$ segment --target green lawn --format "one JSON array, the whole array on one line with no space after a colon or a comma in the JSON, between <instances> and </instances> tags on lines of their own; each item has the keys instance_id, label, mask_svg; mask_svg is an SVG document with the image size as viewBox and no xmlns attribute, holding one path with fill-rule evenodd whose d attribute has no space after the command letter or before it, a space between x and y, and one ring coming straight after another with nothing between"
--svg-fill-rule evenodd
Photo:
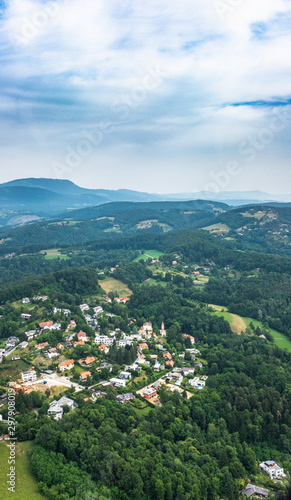
<instances>
[{"instance_id":1,"label":"green lawn","mask_svg":"<svg viewBox=\"0 0 291 500\"><path fill-rule=\"evenodd\" d=\"M287 349L290 353L291 351L291 341L283 334L273 329L269 329L269 334L273 337L274 341L274 342L278 347L282 349ZM260 326L258 327L263 328L263 323L257 320L255 320L251 318L243 318L248 327L252 322L255 327Z\"/></svg>"},{"instance_id":2,"label":"green lawn","mask_svg":"<svg viewBox=\"0 0 291 500\"><path fill-rule=\"evenodd\" d=\"M146 252L145 253L140 255L135 259L134 258L134 262L138 262L141 260L148 260L149 258L154 259L159 259L160 257L164 255L164 254L165 253L154 250L146 250Z\"/></svg>"},{"instance_id":3,"label":"green lawn","mask_svg":"<svg viewBox=\"0 0 291 500\"><path fill-rule=\"evenodd\" d=\"M10 466L8 463L9 453L9 449L6 445L6 442L1 442L0 445L1 465L0 472L0 498L4 500L8 500L13 498L19 500L45 500L46 497L39 493L36 479L34 477L30 469L29 459L27 455L27 451L32 443L28 442L16 443L16 462L15 466L16 478L16 482L15 493L8 491L7 476Z\"/></svg>"},{"instance_id":4,"label":"green lawn","mask_svg":"<svg viewBox=\"0 0 291 500\"><path fill-rule=\"evenodd\" d=\"M149 406L144 402L143 403L142 402L143 406L142 408L137 408L135 407L131 404L132 409L136 412L136 414L140 416L144 416L148 414L152 408Z\"/></svg>"}]
</instances>

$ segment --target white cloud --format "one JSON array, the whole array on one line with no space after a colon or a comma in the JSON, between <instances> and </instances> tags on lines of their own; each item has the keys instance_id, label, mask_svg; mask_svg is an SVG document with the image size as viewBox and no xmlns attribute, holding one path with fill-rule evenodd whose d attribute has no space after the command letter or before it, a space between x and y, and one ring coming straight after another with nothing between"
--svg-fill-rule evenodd
<instances>
[{"instance_id":1,"label":"white cloud","mask_svg":"<svg viewBox=\"0 0 291 500\"><path fill-rule=\"evenodd\" d=\"M225 157L249 133L268 120L268 109L245 105L234 107L233 103L246 103L287 99L291 93L290 84L291 62L289 58L291 6L290 0L240 0L182 0L178 3L170 0L140 2L113 0L64 0L52 2L25 0L10 0L0 24L0 58L3 71L1 78L2 97L0 103L4 116L1 127L5 129L3 144L12 129L15 143L30 150L35 141L35 129L42 138L37 141L44 153L44 163L51 161L51 155L57 157L70 141L76 141L82 130L96 127L100 121L111 120L115 122L114 130L100 147L112 150L112 165L121 160L119 147L122 143L131 144L130 151L120 150L127 162L136 164L136 149L148 147L160 162L163 156L174 162L179 154L186 167L197 154L208 169L210 159L209 152L225 149ZM159 68L163 74L154 90L146 90L141 101L137 97L150 68ZM124 120L113 105L125 100L131 101ZM217 5L227 6L223 15L219 15ZM287 155L285 142L282 147ZM16 160L11 154L11 163Z\"/></svg>"}]
</instances>

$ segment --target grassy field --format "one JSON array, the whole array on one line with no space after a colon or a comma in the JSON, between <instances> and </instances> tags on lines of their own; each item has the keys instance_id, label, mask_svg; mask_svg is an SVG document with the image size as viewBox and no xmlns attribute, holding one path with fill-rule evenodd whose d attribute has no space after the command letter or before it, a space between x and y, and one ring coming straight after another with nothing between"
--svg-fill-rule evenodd
<instances>
[{"instance_id":1,"label":"grassy field","mask_svg":"<svg viewBox=\"0 0 291 500\"><path fill-rule=\"evenodd\" d=\"M228 312L226 307L224 307L212 304L209 304L212 308L216 310L216 315L224 317L224 319L230 323L231 328L233 332L239 334L252 324L256 327L264 328L263 323L255 319L242 317ZM273 338L275 343L278 347L282 349L286 349L291 353L291 341L283 334L273 329L269 329L269 333Z\"/></svg>"},{"instance_id":2,"label":"grassy field","mask_svg":"<svg viewBox=\"0 0 291 500\"><path fill-rule=\"evenodd\" d=\"M159 259L165 253L154 250L148 250L143 254L142 254L135 259L134 258L134 262L137 262L141 260L148 260L149 258L154 259Z\"/></svg>"},{"instance_id":3,"label":"grassy field","mask_svg":"<svg viewBox=\"0 0 291 500\"><path fill-rule=\"evenodd\" d=\"M42 250L40 253L44 255L45 255L45 259L48 260L56 259L58 258L62 260L66 260L70 258L69 257L61 254L61 249L48 249L46 250Z\"/></svg>"},{"instance_id":4,"label":"grassy field","mask_svg":"<svg viewBox=\"0 0 291 500\"><path fill-rule=\"evenodd\" d=\"M203 230L209 231L212 234L223 233L228 234L230 230L230 229L226 224L222 223L217 223L203 228Z\"/></svg>"},{"instance_id":5,"label":"grassy field","mask_svg":"<svg viewBox=\"0 0 291 500\"><path fill-rule=\"evenodd\" d=\"M140 416L144 416L148 414L151 409L151 407L146 404L148 403L145 402L141 402L142 406L141 408L137 408L132 404L131 403L131 407L136 413L136 414Z\"/></svg>"},{"instance_id":6,"label":"grassy field","mask_svg":"<svg viewBox=\"0 0 291 500\"><path fill-rule=\"evenodd\" d=\"M282 349L287 349L290 353L291 351L291 342L286 336L279 332L273 329L269 329L269 334L273 337L274 341L274 342L278 347ZM248 327L252 322L255 327L260 326L258 327L263 328L263 323L257 320L255 320L251 318L243 318L243 319Z\"/></svg>"},{"instance_id":7,"label":"grassy field","mask_svg":"<svg viewBox=\"0 0 291 500\"><path fill-rule=\"evenodd\" d=\"M8 500L13 498L19 500L45 500L46 497L39 493L36 479L34 477L30 469L29 459L27 455L27 452L31 444L30 442L16 443L16 462L15 466L16 478L16 482L15 493L8 491L7 476L10 466L8 463L9 453L9 449L5 443L1 441L0 446L1 463L0 476L0 498L4 500Z\"/></svg>"},{"instance_id":8,"label":"grassy field","mask_svg":"<svg viewBox=\"0 0 291 500\"><path fill-rule=\"evenodd\" d=\"M127 285L118 280L114 278L109 277L104 280L99 280L99 284L102 288L107 294L110 292L116 292L121 296L128 296L132 294L132 292L127 286Z\"/></svg>"}]
</instances>

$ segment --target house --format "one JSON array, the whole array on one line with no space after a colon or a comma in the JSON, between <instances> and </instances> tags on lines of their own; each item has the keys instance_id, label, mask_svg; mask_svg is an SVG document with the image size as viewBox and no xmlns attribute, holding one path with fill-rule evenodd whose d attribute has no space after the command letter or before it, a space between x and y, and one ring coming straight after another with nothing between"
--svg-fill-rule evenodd
<instances>
[{"instance_id":1,"label":"house","mask_svg":"<svg viewBox=\"0 0 291 500\"><path fill-rule=\"evenodd\" d=\"M88 340L87 337L86 333L82 331L80 331L77 336L78 338L78 340L83 340L85 342Z\"/></svg>"},{"instance_id":2,"label":"house","mask_svg":"<svg viewBox=\"0 0 291 500\"><path fill-rule=\"evenodd\" d=\"M173 367L174 365L174 361L170 360L167 360L166 362L166 366L170 366Z\"/></svg>"},{"instance_id":3,"label":"house","mask_svg":"<svg viewBox=\"0 0 291 500\"><path fill-rule=\"evenodd\" d=\"M193 368L183 368L182 370L183 376L192 375L194 375L195 369Z\"/></svg>"},{"instance_id":4,"label":"house","mask_svg":"<svg viewBox=\"0 0 291 500\"><path fill-rule=\"evenodd\" d=\"M284 470L279 464L272 460L270 460L260 464L261 469L269 475L271 479L282 478L280 477L285 477Z\"/></svg>"},{"instance_id":5,"label":"house","mask_svg":"<svg viewBox=\"0 0 291 500\"><path fill-rule=\"evenodd\" d=\"M167 353L163 353L163 358L167 358L168 360L172 360L172 356L168 351Z\"/></svg>"},{"instance_id":6,"label":"house","mask_svg":"<svg viewBox=\"0 0 291 500\"><path fill-rule=\"evenodd\" d=\"M88 377L91 377L92 375L93 374L89 371L85 372L81 372L79 377L80 381L86 381Z\"/></svg>"},{"instance_id":7,"label":"house","mask_svg":"<svg viewBox=\"0 0 291 500\"><path fill-rule=\"evenodd\" d=\"M72 328L76 327L76 322L73 320L71 320L68 326L70 327L68 328Z\"/></svg>"},{"instance_id":8,"label":"house","mask_svg":"<svg viewBox=\"0 0 291 500\"><path fill-rule=\"evenodd\" d=\"M191 342L192 345L195 344L195 338L193 336L186 334L182 334L183 338L185 339L189 338Z\"/></svg>"},{"instance_id":9,"label":"house","mask_svg":"<svg viewBox=\"0 0 291 500\"><path fill-rule=\"evenodd\" d=\"M56 348L49 348L51 349L47 349L49 350L45 352L45 356L51 359L52 358L58 356L59 356L59 354Z\"/></svg>"},{"instance_id":10,"label":"house","mask_svg":"<svg viewBox=\"0 0 291 500\"><path fill-rule=\"evenodd\" d=\"M89 310L89 305L87 304L82 304L79 306L82 312Z\"/></svg>"},{"instance_id":11,"label":"house","mask_svg":"<svg viewBox=\"0 0 291 500\"><path fill-rule=\"evenodd\" d=\"M26 304L30 303L30 299L28 298L23 298L22 300L22 304Z\"/></svg>"},{"instance_id":12,"label":"house","mask_svg":"<svg viewBox=\"0 0 291 500\"><path fill-rule=\"evenodd\" d=\"M116 387L125 387L126 385L126 380L117 378L113 378L109 380L111 384L115 386Z\"/></svg>"},{"instance_id":13,"label":"house","mask_svg":"<svg viewBox=\"0 0 291 500\"><path fill-rule=\"evenodd\" d=\"M105 298L107 299L105 299L107 303L111 303L112 302L111 298L107 297Z\"/></svg>"},{"instance_id":14,"label":"house","mask_svg":"<svg viewBox=\"0 0 291 500\"><path fill-rule=\"evenodd\" d=\"M161 368L161 364L158 362L156 362L153 368L155 372L159 372Z\"/></svg>"},{"instance_id":15,"label":"house","mask_svg":"<svg viewBox=\"0 0 291 500\"><path fill-rule=\"evenodd\" d=\"M259 499L268 498L269 494L269 490L250 484L248 484L245 489L241 492L242 495L246 495L249 499L250 498L254 495L255 495L255 498L261 498Z\"/></svg>"},{"instance_id":16,"label":"house","mask_svg":"<svg viewBox=\"0 0 291 500\"><path fill-rule=\"evenodd\" d=\"M117 401L123 404L126 402L128 402L132 401L135 397L132 393L127 393L125 394L117 395L116 400L117 398Z\"/></svg>"},{"instance_id":17,"label":"house","mask_svg":"<svg viewBox=\"0 0 291 500\"><path fill-rule=\"evenodd\" d=\"M47 342L43 342L45 343L41 343L35 346L36 349L39 350L49 346L49 343Z\"/></svg>"},{"instance_id":18,"label":"house","mask_svg":"<svg viewBox=\"0 0 291 500\"><path fill-rule=\"evenodd\" d=\"M74 342L73 346L74 348L80 345L83 345L81 346L85 345L85 343L82 339L81 341L78 341Z\"/></svg>"},{"instance_id":19,"label":"house","mask_svg":"<svg viewBox=\"0 0 291 500\"><path fill-rule=\"evenodd\" d=\"M20 343L18 347L20 348L24 348L28 347L29 343L28 345L28 342L24 341Z\"/></svg>"},{"instance_id":20,"label":"house","mask_svg":"<svg viewBox=\"0 0 291 500\"><path fill-rule=\"evenodd\" d=\"M197 383L199 382L199 377L196 377L190 380L189 381L189 385L192 387L197 387Z\"/></svg>"},{"instance_id":21,"label":"house","mask_svg":"<svg viewBox=\"0 0 291 500\"><path fill-rule=\"evenodd\" d=\"M148 332L152 332L152 323L148 322L145 322L143 325L143 329Z\"/></svg>"},{"instance_id":22,"label":"house","mask_svg":"<svg viewBox=\"0 0 291 500\"><path fill-rule=\"evenodd\" d=\"M97 359L94 357L88 357L90 356L86 357L86 359L80 361L81 364L88 366L89 366Z\"/></svg>"},{"instance_id":23,"label":"house","mask_svg":"<svg viewBox=\"0 0 291 500\"><path fill-rule=\"evenodd\" d=\"M157 396L157 392L155 388L151 387L146 389L145 389L143 393L143 395L147 400L151 400L152 398Z\"/></svg>"},{"instance_id":24,"label":"house","mask_svg":"<svg viewBox=\"0 0 291 500\"><path fill-rule=\"evenodd\" d=\"M109 351L109 349L106 344L102 344L98 346L98 348L100 351L105 353L106 355Z\"/></svg>"},{"instance_id":25,"label":"house","mask_svg":"<svg viewBox=\"0 0 291 500\"><path fill-rule=\"evenodd\" d=\"M59 420L63 415L63 406L67 406L71 409L73 408L75 404L73 400L64 396L59 400L54 400L50 405L49 409L47 410L47 414L50 415L54 415L55 420Z\"/></svg>"},{"instance_id":26,"label":"house","mask_svg":"<svg viewBox=\"0 0 291 500\"><path fill-rule=\"evenodd\" d=\"M90 395L92 401L95 402L98 398L102 397L102 391L100 390L95 390L91 395L91 397Z\"/></svg>"},{"instance_id":27,"label":"house","mask_svg":"<svg viewBox=\"0 0 291 500\"><path fill-rule=\"evenodd\" d=\"M23 372L21 373L21 377L23 382L33 382L37 380L36 370L32 370L31 371Z\"/></svg>"},{"instance_id":28,"label":"house","mask_svg":"<svg viewBox=\"0 0 291 500\"><path fill-rule=\"evenodd\" d=\"M96 335L95 340L94 340L97 345L101 344L105 344L107 346L112 345L114 341L114 339L107 337L109 336L103 335Z\"/></svg>"},{"instance_id":29,"label":"house","mask_svg":"<svg viewBox=\"0 0 291 500\"><path fill-rule=\"evenodd\" d=\"M98 307L94 307L94 311L96 317L97 316L103 313L103 308L100 306L96 306Z\"/></svg>"},{"instance_id":30,"label":"house","mask_svg":"<svg viewBox=\"0 0 291 500\"><path fill-rule=\"evenodd\" d=\"M74 366L74 360L72 359L68 360L65 360L59 363L58 368L59 366L60 371L64 372L63 371L72 369Z\"/></svg>"},{"instance_id":31,"label":"house","mask_svg":"<svg viewBox=\"0 0 291 500\"><path fill-rule=\"evenodd\" d=\"M25 332L25 334L27 338L28 341L32 340L36 335L36 330L32 330Z\"/></svg>"},{"instance_id":32,"label":"house","mask_svg":"<svg viewBox=\"0 0 291 500\"><path fill-rule=\"evenodd\" d=\"M149 348L147 343L143 343L139 344L139 350L140 352L145 349L149 349Z\"/></svg>"},{"instance_id":33,"label":"house","mask_svg":"<svg viewBox=\"0 0 291 500\"><path fill-rule=\"evenodd\" d=\"M64 349L64 345L62 343L58 343L57 345L57 349L61 350Z\"/></svg>"},{"instance_id":34,"label":"house","mask_svg":"<svg viewBox=\"0 0 291 500\"><path fill-rule=\"evenodd\" d=\"M39 323L39 325L41 329L45 329L49 328L53 325L53 321L49 321L45 322Z\"/></svg>"},{"instance_id":35,"label":"house","mask_svg":"<svg viewBox=\"0 0 291 500\"><path fill-rule=\"evenodd\" d=\"M11 358L12 361L15 361L20 359L20 357L16 355L13 355Z\"/></svg>"},{"instance_id":36,"label":"house","mask_svg":"<svg viewBox=\"0 0 291 500\"><path fill-rule=\"evenodd\" d=\"M31 319L31 315L30 314L22 313L21 316L22 319L30 320Z\"/></svg>"},{"instance_id":37,"label":"house","mask_svg":"<svg viewBox=\"0 0 291 500\"><path fill-rule=\"evenodd\" d=\"M109 370L109 372L112 372L113 366L112 364L104 362L103 361L100 365L99 369L103 369L105 368Z\"/></svg>"},{"instance_id":38,"label":"house","mask_svg":"<svg viewBox=\"0 0 291 500\"><path fill-rule=\"evenodd\" d=\"M132 376L130 372L125 371L121 371L123 372L120 372L119 377L120 379L129 380L130 380Z\"/></svg>"}]
</instances>

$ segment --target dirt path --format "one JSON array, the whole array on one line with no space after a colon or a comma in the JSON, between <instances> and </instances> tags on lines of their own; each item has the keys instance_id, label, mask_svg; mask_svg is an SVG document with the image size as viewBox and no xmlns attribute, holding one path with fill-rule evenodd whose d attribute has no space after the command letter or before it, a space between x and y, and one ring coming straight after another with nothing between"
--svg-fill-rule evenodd
<instances>
[{"instance_id":1,"label":"dirt path","mask_svg":"<svg viewBox=\"0 0 291 500\"><path fill-rule=\"evenodd\" d=\"M233 314L231 314L231 316L233 320L231 324L230 325L233 332L238 334L239 335L243 332L247 331L246 330L246 325L244 321L240 316Z\"/></svg>"}]
</instances>

